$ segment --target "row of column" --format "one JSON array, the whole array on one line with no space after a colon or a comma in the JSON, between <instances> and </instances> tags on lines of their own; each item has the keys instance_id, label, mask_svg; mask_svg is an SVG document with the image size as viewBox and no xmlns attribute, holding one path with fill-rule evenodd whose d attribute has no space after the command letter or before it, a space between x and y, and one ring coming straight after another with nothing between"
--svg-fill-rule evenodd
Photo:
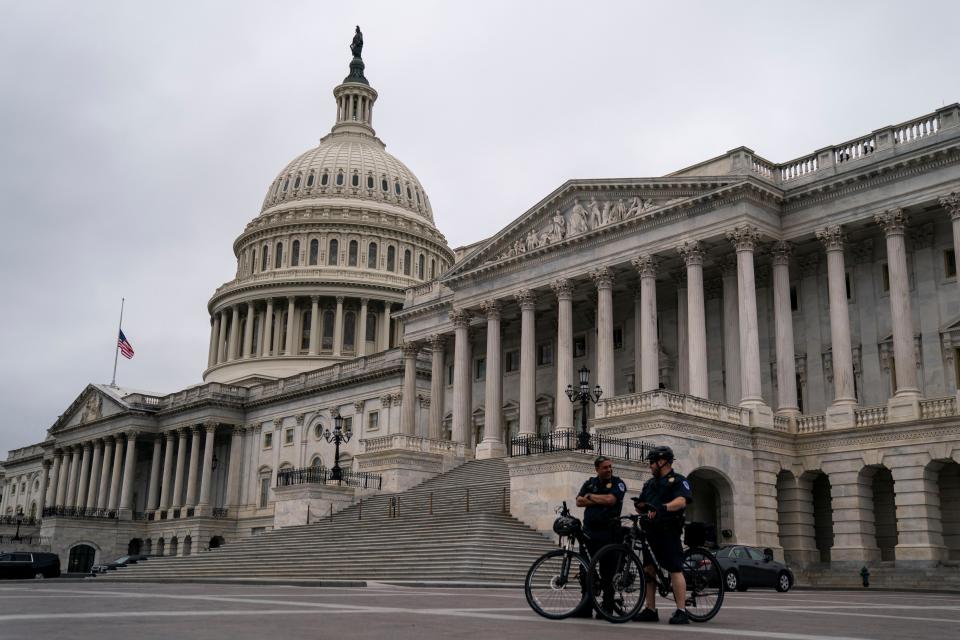
<instances>
[{"instance_id":1,"label":"row of column","mask_svg":"<svg viewBox=\"0 0 960 640\"><path fill-rule=\"evenodd\" d=\"M150 512L182 509L202 509L210 505L214 448L217 423L209 422L203 424L168 431L154 441L146 510ZM201 436L204 437L201 466ZM184 481L187 485L184 494Z\"/></svg>"},{"instance_id":2,"label":"row of column","mask_svg":"<svg viewBox=\"0 0 960 640\"><path fill-rule=\"evenodd\" d=\"M242 359L287 355L300 355L300 332L296 330L299 308L297 297L292 296L285 298L267 298L262 310L257 300L233 304L215 313L212 320L208 361L208 367ZM320 296L310 296L311 309L309 335L309 356L317 356L320 352L321 324ZM332 353L333 357L340 357L344 351L344 336L345 296L337 296L334 319ZM369 299L361 298L354 334L355 356L365 356L367 351L366 328ZM393 303L384 300L382 310L377 314L378 330L375 343L375 352L389 348L390 338L390 314ZM286 332L284 345L279 342L283 305L287 308ZM258 353L253 353L254 318L259 318Z\"/></svg>"},{"instance_id":3,"label":"row of column","mask_svg":"<svg viewBox=\"0 0 960 640\"><path fill-rule=\"evenodd\" d=\"M119 434L81 443L64 449L55 449L52 462L44 460L44 465L51 465L50 480L46 482L47 473L42 474L41 492L43 505L90 510L105 510L132 509L133 483L135 469L137 432L132 431L122 435Z\"/></svg>"}]
</instances>

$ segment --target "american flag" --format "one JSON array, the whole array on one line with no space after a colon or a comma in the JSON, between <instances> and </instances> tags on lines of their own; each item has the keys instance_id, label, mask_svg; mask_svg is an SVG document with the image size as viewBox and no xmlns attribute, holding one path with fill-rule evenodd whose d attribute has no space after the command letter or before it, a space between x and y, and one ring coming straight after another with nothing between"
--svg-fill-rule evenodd
<instances>
[{"instance_id":1,"label":"american flag","mask_svg":"<svg viewBox=\"0 0 960 640\"><path fill-rule=\"evenodd\" d=\"M132 359L134 355L134 350L132 346L126 338L121 329L119 335L118 342L118 346L123 356L128 359Z\"/></svg>"}]
</instances>

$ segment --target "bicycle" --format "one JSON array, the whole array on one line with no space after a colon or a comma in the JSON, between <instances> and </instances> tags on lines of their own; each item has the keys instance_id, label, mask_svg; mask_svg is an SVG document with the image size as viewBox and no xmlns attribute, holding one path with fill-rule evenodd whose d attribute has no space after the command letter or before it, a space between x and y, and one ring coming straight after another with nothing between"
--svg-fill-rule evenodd
<instances>
[{"instance_id":1,"label":"bicycle","mask_svg":"<svg viewBox=\"0 0 960 640\"><path fill-rule=\"evenodd\" d=\"M602 586L599 579L589 582L589 594L591 605L609 622L621 623L631 620L644 604L647 577L641 559L645 552L653 561L654 577L659 595L665 598L673 593L669 574L663 571L651 550L640 522L650 522L645 517L635 514L621 517L620 520L630 520L633 524L625 533L623 543L606 545L597 552L592 559L589 570L592 574L598 574L602 562L613 568L610 578L614 593L613 608L602 607ZM708 550L700 546L690 546L684 551L683 572L687 590L685 606L690 620L696 622L705 622L713 618L721 607L724 596L724 580L718 561Z\"/></svg>"},{"instance_id":2,"label":"bicycle","mask_svg":"<svg viewBox=\"0 0 960 640\"><path fill-rule=\"evenodd\" d=\"M536 613L548 619L557 620L568 617L587 604L588 597L587 578L590 569L590 557L586 545L587 536L579 519L571 516L565 501L557 511L559 515L552 528L560 537L559 548L545 553L534 562L527 573L524 586L527 602Z\"/></svg>"}]
</instances>

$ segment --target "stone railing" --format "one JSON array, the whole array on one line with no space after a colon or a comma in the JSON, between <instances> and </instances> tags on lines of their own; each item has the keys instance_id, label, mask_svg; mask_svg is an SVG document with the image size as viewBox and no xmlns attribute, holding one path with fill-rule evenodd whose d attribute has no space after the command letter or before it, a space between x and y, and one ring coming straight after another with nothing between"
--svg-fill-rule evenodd
<instances>
[{"instance_id":1,"label":"stone railing","mask_svg":"<svg viewBox=\"0 0 960 640\"><path fill-rule=\"evenodd\" d=\"M848 142L834 147L833 151L834 163L839 164L860 159L872 153L876 150L876 136L871 135Z\"/></svg>"},{"instance_id":2,"label":"stone railing","mask_svg":"<svg viewBox=\"0 0 960 640\"><path fill-rule=\"evenodd\" d=\"M785 182L817 171L819 167L817 155L813 154L781 165L779 170L781 182Z\"/></svg>"},{"instance_id":3,"label":"stone railing","mask_svg":"<svg viewBox=\"0 0 960 640\"><path fill-rule=\"evenodd\" d=\"M863 427L881 425L887 423L887 406L877 406L858 409L854 410L854 422L856 427Z\"/></svg>"},{"instance_id":4,"label":"stone railing","mask_svg":"<svg viewBox=\"0 0 960 640\"><path fill-rule=\"evenodd\" d=\"M775 415L773 421L774 426L774 430L782 432L790 432L790 418L783 416Z\"/></svg>"},{"instance_id":5,"label":"stone railing","mask_svg":"<svg viewBox=\"0 0 960 640\"><path fill-rule=\"evenodd\" d=\"M928 419L958 416L957 405L957 400L955 396L950 396L945 398L925 399L920 401L920 407L921 419Z\"/></svg>"},{"instance_id":6,"label":"stone railing","mask_svg":"<svg viewBox=\"0 0 960 640\"><path fill-rule=\"evenodd\" d=\"M315 267L300 267L284 268L242 276L226 283L217 288L213 297L225 294L244 287L256 284L267 284L276 282L307 283L320 280L342 282L356 281L365 284L384 285L404 289L423 281L412 276L405 276L363 267Z\"/></svg>"},{"instance_id":7,"label":"stone railing","mask_svg":"<svg viewBox=\"0 0 960 640\"><path fill-rule=\"evenodd\" d=\"M43 455L43 448L39 445L30 445L28 446L8 451L8 456L5 462L9 463L14 461Z\"/></svg>"},{"instance_id":8,"label":"stone railing","mask_svg":"<svg viewBox=\"0 0 960 640\"><path fill-rule=\"evenodd\" d=\"M894 140L899 144L903 144L934 135L939 132L941 125L939 113L935 113L926 115L911 121L898 125L894 127Z\"/></svg>"},{"instance_id":9,"label":"stone railing","mask_svg":"<svg viewBox=\"0 0 960 640\"><path fill-rule=\"evenodd\" d=\"M665 410L740 425L747 425L749 421L749 410L661 389L645 392L617 396L600 401L597 405L596 418L606 418L633 415L650 411Z\"/></svg>"},{"instance_id":10,"label":"stone railing","mask_svg":"<svg viewBox=\"0 0 960 640\"><path fill-rule=\"evenodd\" d=\"M360 440L365 453L374 453L392 450L399 450L441 454L452 454L457 457L464 457L465 447L463 443L442 440L438 440L403 434L393 434Z\"/></svg>"},{"instance_id":11,"label":"stone railing","mask_svg":"<svg viewBox=\"0 0 960 640\"><path fill-rule=\"evenodd\" d=\"M826 426L826 420L824 415L806 415L797 418L797 432L800 434L821 432L825 430Z\"/></svg>"}]
</instances>

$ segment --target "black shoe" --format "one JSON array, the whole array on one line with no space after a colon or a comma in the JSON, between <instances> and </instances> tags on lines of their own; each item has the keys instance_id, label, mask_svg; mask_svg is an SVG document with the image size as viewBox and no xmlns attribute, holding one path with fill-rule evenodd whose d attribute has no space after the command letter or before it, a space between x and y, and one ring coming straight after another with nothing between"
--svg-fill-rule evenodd
<instances>
[{"instance_id":1,"label":"black shoe","mask_svg":"<svg viewBox=\"0 0 960 640\"><path fill-rule=\"evenodd\" d=\"M686 611L681 609L677 609L674 613L669 620L669 624L674 625L685 624L689 624L689 617Z\"/></svg>"},{"instance_id":2,"label":"black shoe","mask_svg":"<svg viewBox=\"0 0 960 640\"><path fill-rule=\"evenodd\" d=\"M659 622L659 616L657 610L653 609L644 608L632 618L633 621L646 622Z\"/></svg>"},{"instance_id":3,"label":"black shoe","mask_svg":"<svg viewBox=\"0 0 960 640\"><path fill-rule=\"evenodd\" d=\"M580 618L593 619L593 609L589 605L585 605L576 610L570 617L575 618Z\"/></svg>"}]
</instances>

